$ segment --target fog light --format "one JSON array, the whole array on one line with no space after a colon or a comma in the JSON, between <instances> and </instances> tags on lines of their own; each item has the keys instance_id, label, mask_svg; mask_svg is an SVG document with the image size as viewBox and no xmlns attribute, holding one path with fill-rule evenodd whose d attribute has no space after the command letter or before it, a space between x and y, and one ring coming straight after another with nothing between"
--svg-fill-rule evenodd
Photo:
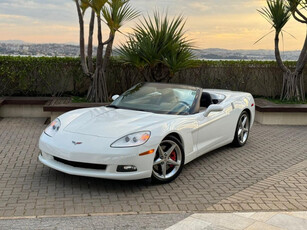
<instances>
[{"instance_id":1,"label":"fog light","mask_svg":"<svg viewBox=\"0 0 307 230\"><path fill-rule=\"evenodd\" d=\"M137 171L137 167L133 165L119 165L117 168L117 172L132 172Z\"/></svg>"},{"instance_id":2,"label":"fog light","mask_svg":"<svg viewBox=\"0 0 307 230\"><path fill-rule=\"evenodd\" d=\"M55 158L53 156L44 152L42 152L42 156L47 160L52 160Z\"/></svg>"}]
</instances>

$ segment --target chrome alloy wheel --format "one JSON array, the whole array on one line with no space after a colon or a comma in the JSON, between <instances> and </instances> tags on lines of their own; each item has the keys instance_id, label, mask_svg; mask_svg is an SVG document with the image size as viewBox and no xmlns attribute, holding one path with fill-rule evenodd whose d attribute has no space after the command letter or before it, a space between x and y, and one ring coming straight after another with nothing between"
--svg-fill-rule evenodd
<instances>
[{"instance_id":1,"label":"chrome alloy wheel","mask_svg":"<svg viewBox=\"0 0 307 230\"><path fill-rule=\"evenodd\" d=\"M153 174L158 178L162 180L168 179L171 178L180 170L182 158L182 153L181 149L177 143L171 140L166 139L162 141L158 147L154 161L153 166Z\"/></svg>"},{"instance_id":2,"label":"chrome alloy wheel","mask_svg":"<svg viewBox=\"0 0 307 230\"><path fill-rule=\"evenodd\" d=\"M249 118L247 114L245 112L240 118L238 124L238 131L237 133L240 144L244 144L247 140L249 133L249 129L250 125L249 122Z\"/></svg>"}]
</instances>

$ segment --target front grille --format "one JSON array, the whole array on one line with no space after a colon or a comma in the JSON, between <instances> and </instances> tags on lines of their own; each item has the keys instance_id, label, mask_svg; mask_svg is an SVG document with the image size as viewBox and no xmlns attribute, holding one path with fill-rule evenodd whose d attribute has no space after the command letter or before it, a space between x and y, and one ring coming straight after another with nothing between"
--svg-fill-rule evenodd
<instances>
[{"instance_id":1,"label":"front grille","mask_svg":"<svg viewBox=\"0 0 307 230\"><path fill-rule=\"evenodd\" d=\"M54 161L55 160L64 164L69 165L74 167L90 169L96 169L105 170L107 166L107 165L100 164L96 164L86 163L70 161L56 157L54 157Z\"/></svg>"}]
</instances>

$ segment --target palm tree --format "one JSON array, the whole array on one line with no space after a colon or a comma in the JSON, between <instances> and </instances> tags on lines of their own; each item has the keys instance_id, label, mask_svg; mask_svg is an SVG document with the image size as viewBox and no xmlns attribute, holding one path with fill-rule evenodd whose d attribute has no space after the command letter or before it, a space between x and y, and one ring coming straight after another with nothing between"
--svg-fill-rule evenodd
<instances>
[{"instance_id":1,"label":"palm tree","mask_svg":"<svg viewBox=\"0 0 307 230\"><path fill-rule=\"evenodd\" d=\"M92 9L91 17L90 22L89 29L88 50L88 63L86 60L85 48L84 31L84 20L83 18L85 11L89 6L89 1L85 0L72 0L75 2L77 10L79 21L80 32L79 37L80 54L81 62L82 69L84 74L89 77L93 71L92 49L92 44L93 40L92 40L94 25L95 15L95 11Z\"/></svg>"},{"instance_id":2,"label":"palm tree","mask_svg":"<svg viewBox=\"0 0 307 230\"><path fill-rule=\"evenodd\" d=\"M185 68L191 67L192 63L191 61L193 57L191 44L186 39L183 31L185 23L184 18L180 16L170 20L167 15L162 16L156 11L152 20L149 16L143 19L136 27L133 33L129 38L126 44L122 44L118 51L120 55L121 59L124 63L131 64L137 67L143 75L145 81L169 81L175 74L177 72Z\"/></svg>"},{"instance_id":3,"label":"palm tree","mask_svg":"<svg viewBox=\"0 0 307 230\"><path fill-rule=\"evenodd\" d=\"M307 20L298 8L303 2L306 3L306 1L298 0L267 0L267 6L259 10L260 14L271 24L275 31L275 37L274 41L275 49L275 55L277 63L283 73L283 84L281 94L281 100L290 100L305 101L305 93L303 77L303 70L305 65L307 61L307 35L305 40L304 45L294 71L293 71L284 64L281 58L279 47L279 38L281 33L282 35L282 30L289 20L292 14L296 20L307 23ZM299 16L296 15L299 14Z\"/></svg>"},{"instance_id":4,"label":"palm tree","mask_svg":"<svg viewBox=\"0 0 307 230\"><path fill-rule=\"evenodd\" d=\"M110 57L116 32L118 32L125 22L129 21L137 17L140 14L132 8L129 3L130 0L74 0L76 3L79 19L80 31L80 51L81 63L83 71L91 80L91 84L87 96L87 100L98 102L104 102L108 101L108 93L106 81L107 79L106 70ZM84 50L84 24L83 17L85 12L88 8L92 8L91 21L90 19L89 32L88 55L87 59ZM97 34L98 44L96 60L96 69L93 68L92 53L92 38L94 27L94 18L96 14L97 20ZM110 31L108 39L103 42L102 35L102 22L104 19ZM103 57L104 46L108 46Z\"/></svg>"}]
</instances>

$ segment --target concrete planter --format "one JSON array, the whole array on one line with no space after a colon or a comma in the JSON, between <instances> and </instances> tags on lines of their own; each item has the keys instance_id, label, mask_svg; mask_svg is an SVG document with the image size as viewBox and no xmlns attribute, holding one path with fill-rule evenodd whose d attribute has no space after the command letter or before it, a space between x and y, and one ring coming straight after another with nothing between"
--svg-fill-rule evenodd
<instances>
[{"instance_id":1,"label":"concrete planter","mask_svg":"<svg viewBox=\"0 0 307 230\"><path fill-rule=\"evenodd\" d=\"M307 104L276 104L267 100L263 99L255 99L256 105L256 115L255 120L261 124L270 125L307 125Z\"/></svg>"},{"instance_id":2,"label":"concrete planter","mask_svg":"<svg viewBox=\"0 0 307 230\"><path fill-rule=\"evenodd\" d=\"M40 97L8 97L4 98L0 98L0 117L10 117L23 118L27 117L38 118L49 118L52 120L64 113L73 110L83 108L96 107L100 106L107 105L106 103L71 103L71 98L62 98Z\"/></svg>"}]
</instances>

